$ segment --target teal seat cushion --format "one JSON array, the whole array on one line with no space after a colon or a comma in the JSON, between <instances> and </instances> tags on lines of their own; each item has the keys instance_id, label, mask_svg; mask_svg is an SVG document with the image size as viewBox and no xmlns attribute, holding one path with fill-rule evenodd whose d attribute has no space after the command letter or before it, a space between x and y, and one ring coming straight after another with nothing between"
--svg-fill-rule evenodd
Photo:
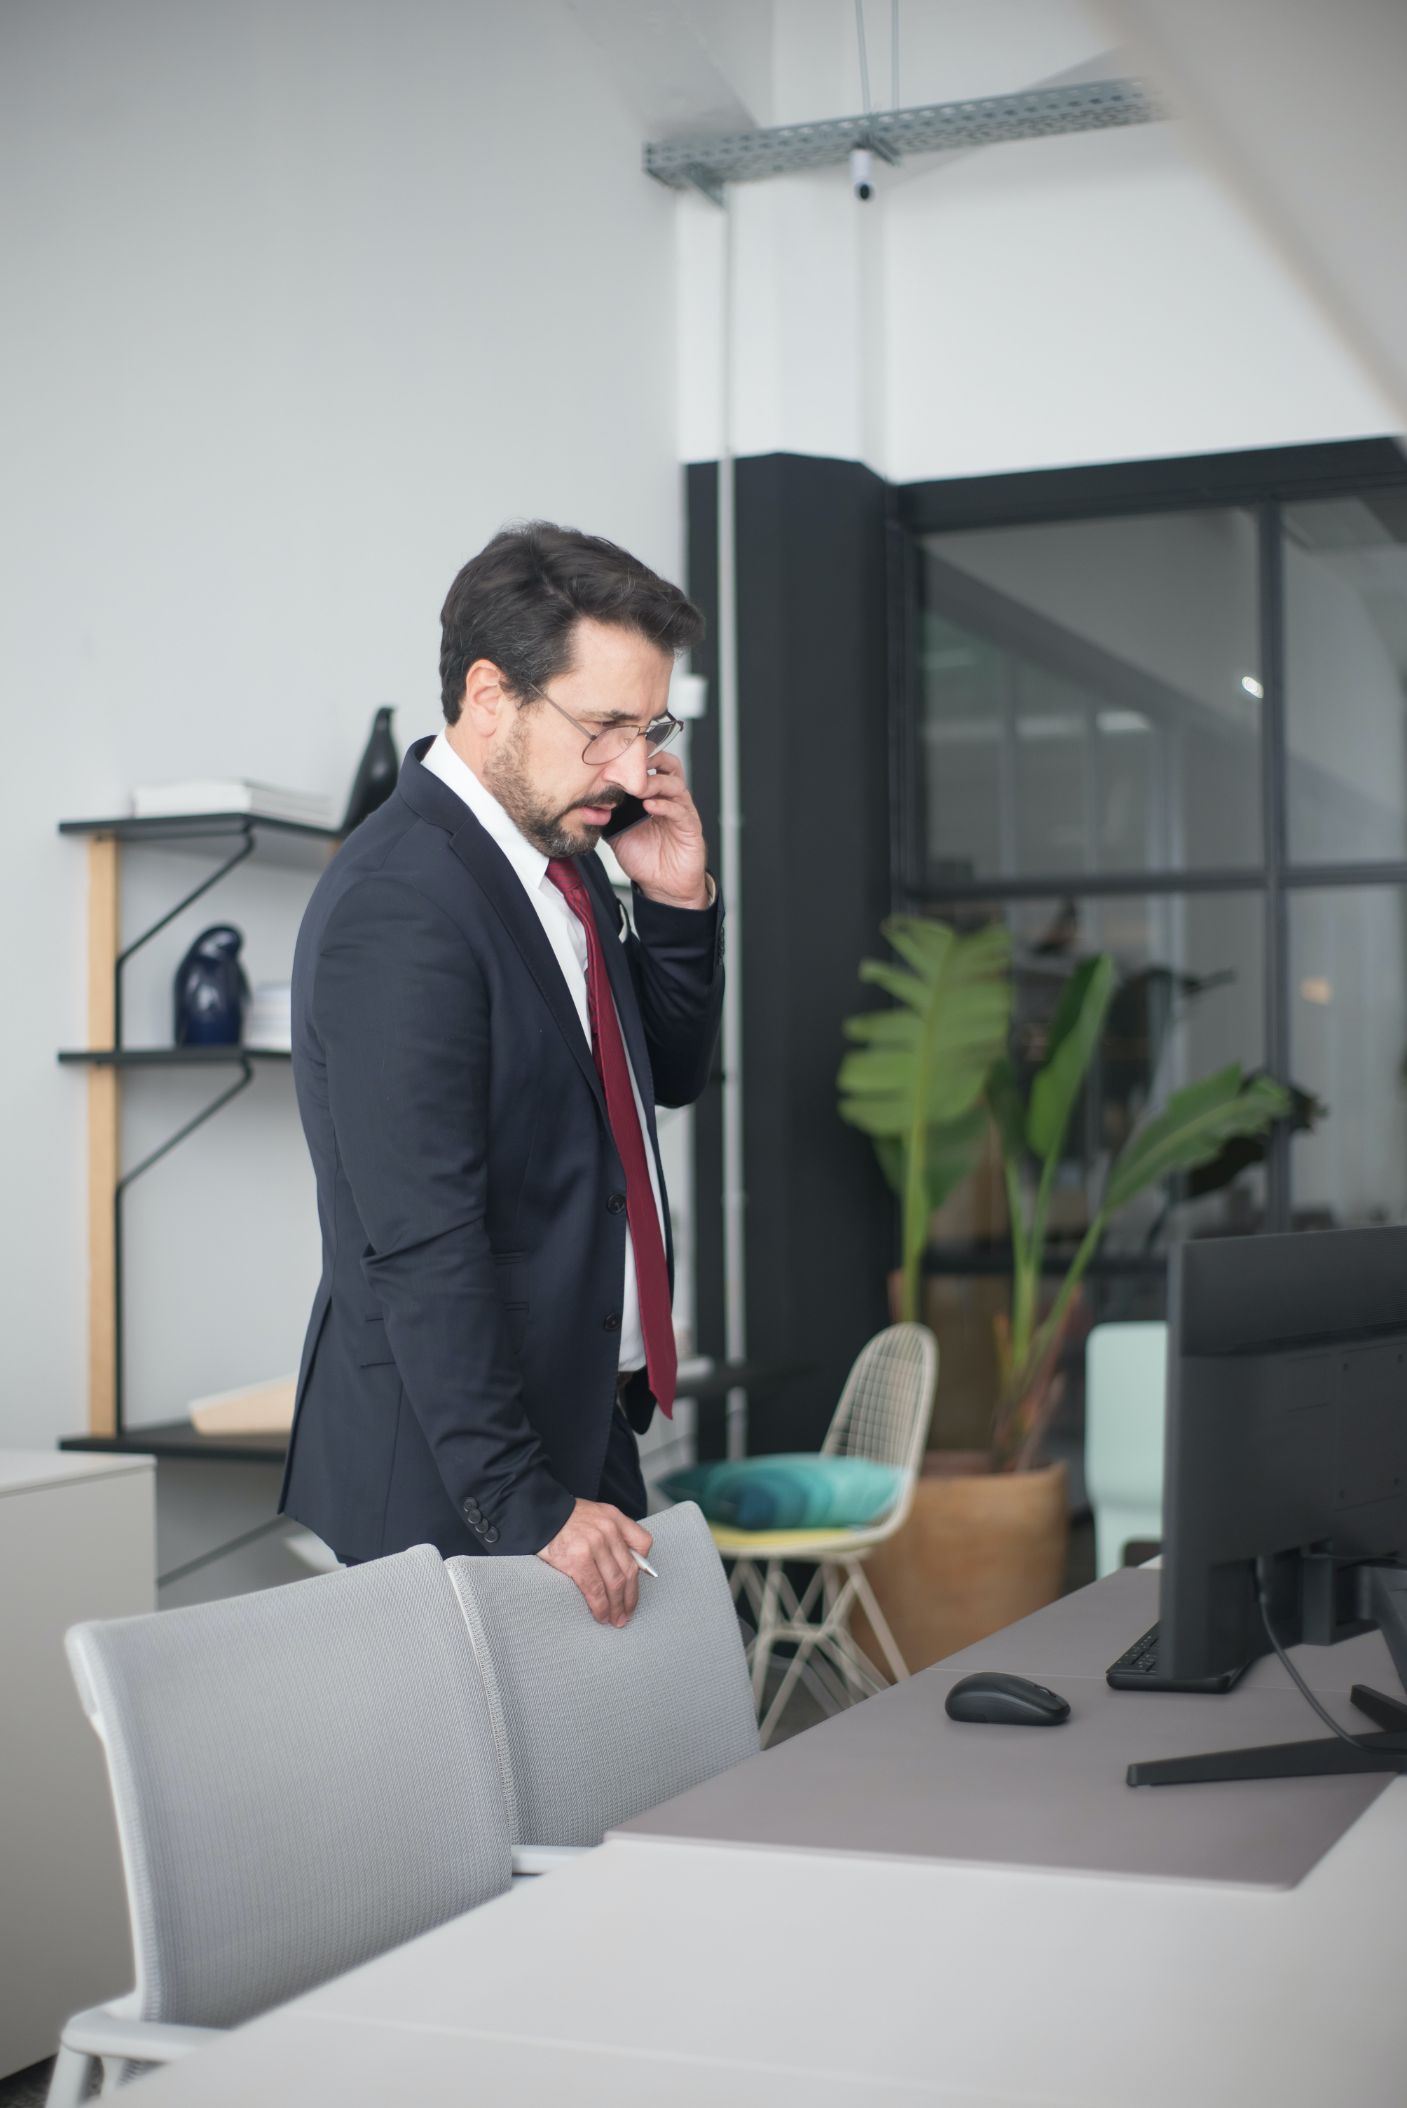
<instances>
[{"instance_id":1,"label":"teal seat cushion","mask_svg":"<svg viewBox=\"0 0 1407 2108\"><path fill-rule=\"evenodd\" d=\"M806 1453L770 1455L700 1464L670 1473L659 1482L671 1501L694 1500L709 1521L744 1530L813 1529L827 1527L859 1527L878 1521L898 1500L905 1476L901 1468L863 1458Z\"/></svg>"}]
</instances>

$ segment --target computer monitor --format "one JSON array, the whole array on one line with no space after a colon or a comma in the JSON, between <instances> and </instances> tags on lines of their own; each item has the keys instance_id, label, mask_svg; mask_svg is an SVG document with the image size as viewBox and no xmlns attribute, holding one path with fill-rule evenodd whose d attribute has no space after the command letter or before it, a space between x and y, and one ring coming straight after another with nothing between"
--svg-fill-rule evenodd
<instances>
[{"instance_id":1,"label":"computer monitor","mask_svg":"<svg viewBox=\"0 0 1407 2108\"><path fill-rule=\"evenodd\" d=\"M1407 1521L1407 1227L1199 1240L1174 1248L1170 1268L1160 1668L1170 1679L1206 1679L1272 1650L1260 1591L1277 1641L1327 1644L1379 1626L1407 1683ZM1401 1702L1356 1688L1353 1700L1391 1732L1362 1739L1380 1768L1407 1768L1407 1716ZM1295 1771L1353 1768L1351 1747L1333 1742L1301 1745ZM1178 1764L1133 1766L1130 1783L1174 1783L1174 1776L1265 1776L1266 1768L1191 1772Z\"/></svg>"}]
</instances>

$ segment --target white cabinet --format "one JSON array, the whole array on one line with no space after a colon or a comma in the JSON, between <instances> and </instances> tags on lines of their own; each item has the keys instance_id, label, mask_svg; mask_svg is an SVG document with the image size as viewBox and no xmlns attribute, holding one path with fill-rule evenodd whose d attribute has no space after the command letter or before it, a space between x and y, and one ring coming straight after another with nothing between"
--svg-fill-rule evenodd
<instances>
[{"instance_id":1,"label":"white cabinet","mask_svg":"<svg viewBox=\"0 0 1407 2108\"><path fill-rule=\"evenodd\" d=\"M0 2076L52 2055L63 2023L72 2012L131 1989L133 1969L121 1865L102 1749L81 1708L63 1647L64 1630L82 1620L150 1612L155 1606L154 1464L150 1457L0 1451L0 1928Z\"/></svg>"}]
</instances>

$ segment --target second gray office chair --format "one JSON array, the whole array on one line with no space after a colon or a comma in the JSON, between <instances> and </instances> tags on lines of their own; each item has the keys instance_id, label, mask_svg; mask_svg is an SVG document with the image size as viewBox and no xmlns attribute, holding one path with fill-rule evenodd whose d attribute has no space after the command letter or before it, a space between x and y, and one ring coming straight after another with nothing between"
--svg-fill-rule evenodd
<instances>
[{"instance_id":1,"label":"second gray office chair","mask_svg":"<svg viewBox=\"0 0 1407 2108\"><path fill-rule=\"evenodd\" d=\"M137 1984L125 1999L78 2015L66 2026L48 2100L66 2107L81 2100L93 2059L165 2062L225 2030L509 1888L512 1848L489 1717L465 1626L436 1550L419 1547L356 1568L218 1602L72 1628L66 1643L80 1694L107 1755L130 1906Z\"/></svg>"},{"instance_id":2,"label":"second gray office chair","mask_svg":"<svg viewBox=\"0 0 1407 2108\"><path fill-rule=\"evenodd\" d=\"M644 1520L655 1541L649 1558L659 1577L641 1574L638 1609L623 1631L596 1623L573 1583L535 1557L451 1558L446 1564L469 1627L487 1696L517 1846L582 1847L598 1844L606 1830L758 1752L759 1742L742 1640L724 1572L699 1507L687 1502Z\"/></svg>"}]
</instances>

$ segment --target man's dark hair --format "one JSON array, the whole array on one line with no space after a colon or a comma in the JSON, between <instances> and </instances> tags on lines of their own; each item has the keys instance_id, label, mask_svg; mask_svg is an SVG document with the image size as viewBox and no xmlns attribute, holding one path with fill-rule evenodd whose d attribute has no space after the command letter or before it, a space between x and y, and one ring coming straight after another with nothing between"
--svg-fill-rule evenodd
<instances>
[{"instance_id":1,"label":"man's dark hair","mask_svg":"<svg viewBox=\"0 0 1407 2108\"><path fill-rule=\"evenodd\" d=\"M450 725L458 720L468 668L481 657L496 663L516 693L529 683L540 689L572 664L572 629L583 616L633 631L671 654L696 646L704 632L703 616L682 592L611 541L537 519L502 529L456 576L442 609L441 684L444 715Z\"/></svg>"}]
</instances>

